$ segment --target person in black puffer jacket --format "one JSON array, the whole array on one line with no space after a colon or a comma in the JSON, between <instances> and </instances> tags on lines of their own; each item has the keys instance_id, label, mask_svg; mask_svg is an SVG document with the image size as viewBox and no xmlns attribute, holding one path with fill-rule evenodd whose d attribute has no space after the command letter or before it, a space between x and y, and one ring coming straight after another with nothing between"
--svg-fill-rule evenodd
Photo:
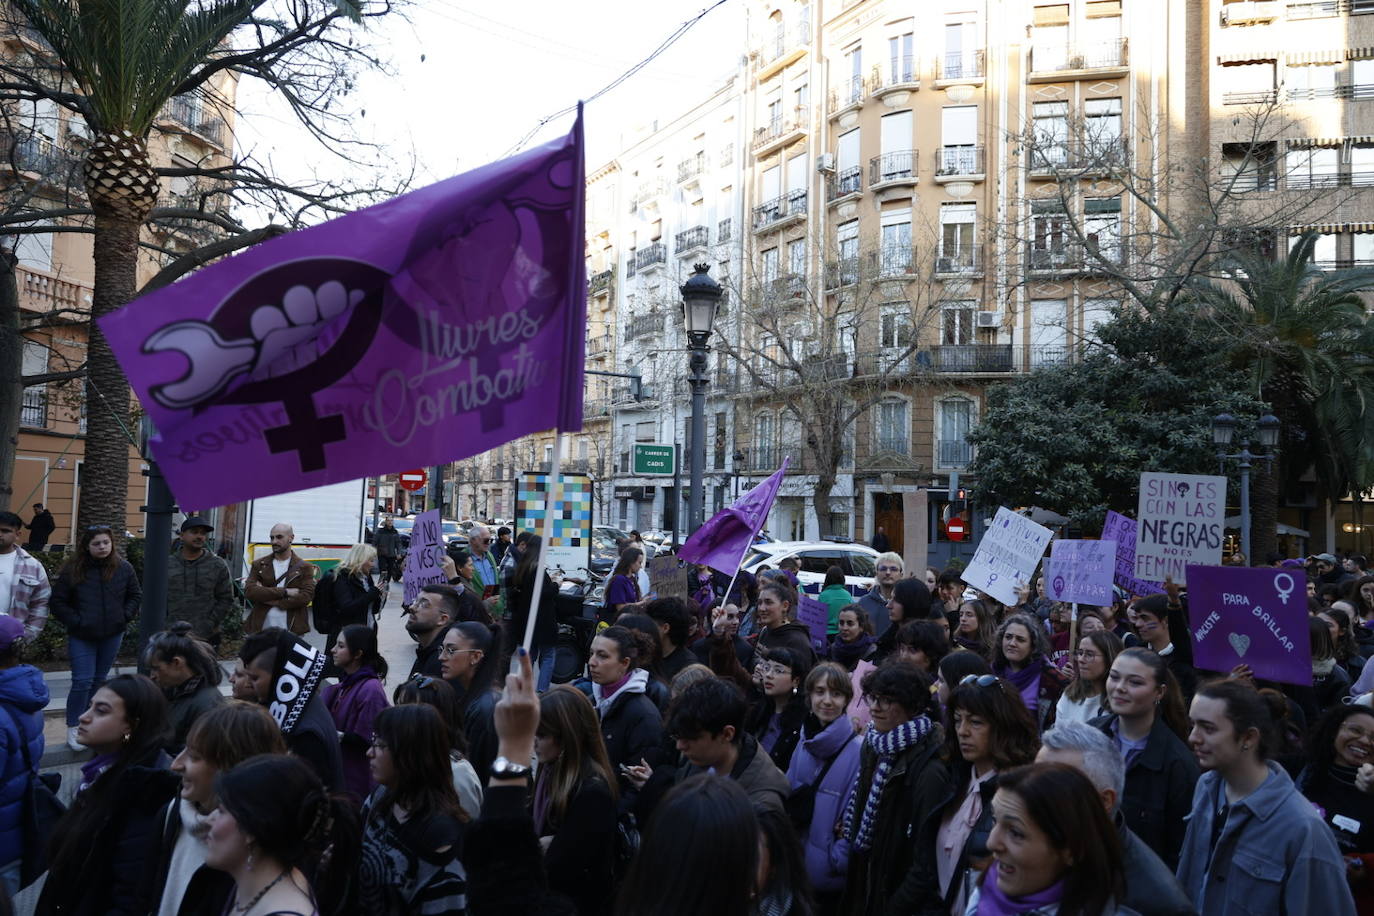
<instances>
[{"instance_id":1,"label":"person in black puffer jacket","mask_svg":"<svg viewBox=\"0 0 1374 916\"><path fill-rule=\"evenodd\" d=\"M761 628L755 646L760 649L779 647L791 649L798 654L808 670L815 665L817 658L812 642L810 631L803 625L795 621L798 603L797 593L786 585L775 580L760 588L757 612L757 618Z\"/></svg>"},{"instance_id":2,"label":"person in black puffer jacket","mask_svg":"<svg viewBox=\"0 0 1374 916\"><path fill-rule=\"evenodd\" d=\"M590 698L597 711L610 763L617 776L622 778L622 794L631 788L620 772L621 766L637 766L646 759L651 766L658 763L658 751L663 730L662 719L658 708L645 693L649 672L636 666L638 659L652 648L644 634L614 625L594 637L588 668L592 680L579 682L576 686Z\"/></svg>"},{"instance_id":3,"label":"person in black puffer jacket","mask_svg":"<svg viewBox=\"0 0 1374 916\"><path fill-rule=\"evenodd\" d=\"M114 545L112 529L94 525L81 533L77 548L53 581L49 608L51 616L59 620L68 631L68 651L72 666L72 682L66 705L67 742L75 750L83 749L76 741L77 720L86 709L92 694L104 684L128 624L138 614L142 597L141 588L132 565L120 556Z\"/></svg>"},{"instance_id":4,"label":"person in black puffer jacket","mask_svg":"<svg viewBox=\"0 0 1374 916\"><path fill-rule=\"evenodd\" d=\"M140 916L148 912L142 878L152 863L150 854L160 811L176 795L180 779L166 768L168 760L161 750L168 706L159 687L142 675L119 675L97 690L90 709L81 717L78 739L96 755L82 767L82 780L72 804L56 826L49 845L50 869L34 912L40 916Z\"/></svg>"}]
</instances>

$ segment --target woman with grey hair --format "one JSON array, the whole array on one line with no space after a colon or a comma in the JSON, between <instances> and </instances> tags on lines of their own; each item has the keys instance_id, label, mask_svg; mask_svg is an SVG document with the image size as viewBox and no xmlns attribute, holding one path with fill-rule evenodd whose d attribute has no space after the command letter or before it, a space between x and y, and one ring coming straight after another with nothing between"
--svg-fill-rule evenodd
<instances>
[{"instance_id":1,"label":"woman with grey hair","mask_svg":"<svg viewBox=\"0 0 1374 916\"><path fill-rule=\"evenodd\" d=\"M1033 618L1025 614L1012 614L998 628L992 648L992 671L1012 685L1036 720L1041 731L1052 725L1057 702L1067 683L1067 677L1049 660L1050 646L1044 630Z\"/></svg>"}]
</instances>

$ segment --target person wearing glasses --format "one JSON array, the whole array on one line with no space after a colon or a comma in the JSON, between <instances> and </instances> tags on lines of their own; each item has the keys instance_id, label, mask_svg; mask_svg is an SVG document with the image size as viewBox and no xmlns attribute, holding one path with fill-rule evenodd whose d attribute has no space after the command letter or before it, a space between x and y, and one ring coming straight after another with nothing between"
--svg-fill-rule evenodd
<instances>
[{"instance_id":1,"label":"person wearing glasses","mask_svg":"<svg viewBox=\"0 0 1374 916\"><path fill-rule=\"evenodd\" d=\"M762 651L754 673L761 675L763 695L754 705L749 715L748 729L780 770L786 771L801 735L802 726L807 716L806 698L801 690L810 669L796 653L786 648L775 648Z\"/></svg>"},{"instance_id":2,"label":"person wearing glasses","mask_svg":"<svg viewBox=\"0 0 1374 916\"><path fill-rule=\"evenodd\" d=\"M491 530L484 525L479 524L470 529L468 550L471 556L473 571L473 584L481 590L487 610L494 616L499 616L501 598L498 593L501 583L494 558L490 550L492 539Z\"/></svg>"},{"instance_id":3,"label":"person wearing glasses","mask_svg":"<svg viewBox=\"0 0 1374 916\"><path fill-rule=\"evenodd\" d=\"M1188 728L1178 685L1164 660L1155 652L1138 647L1126 649L1116 657L1107 677L1107 695L1111 713L1090 723L1114 739L1126 763L1127 773L1121 808L1128 826L1171 868L1177 868L1194 791L1199 775L1198 762L1182 739Z\"/></svg>"},{"instance_id":4,"label":"person wearing glasses","mask_svg":"<svg viewBox=\"0 0 1374 916\"><path fill-rule=\"evenodd\" d=\"M903 574L904 564L901 556L893 552L883 552L875 559L876 571L874 586L869 592L859 598L858 602L863 606L874 626L876 635L880 637L889 625L888 604L893 595L894 587Z\"/></svg>"},{"instance_id":5,"label":"person wearing glasses","mask_svg":"<svg viewBox=\"0 0 1374 916\"><path fill-rule=\"evenodd\" d=\"M484 781L496 754L496 740L492 722L498 687L499 651L499 630L476 621L461 621L446 630L439 653L442 677L458 692L470 760L480 780Z\"/></svg>"},{"instance_id":6,"label":"person wearing glasses","mask_svg":"<svg viewBox=\"0 0 1374 916\"><path fill-rule=\"evenodd\" d=\"M931 702L930 679L911 662L894 658L868 674L862 684L872 719L865 733L858 781L841 820L850 849L850 860L842 907L844 913L915 912L925 900L929 881L929 851L934 844L935 819L920 819L921 813L934 811L950 793L950 772L941 758L942 730L930 717Z\"/></svg>"},{"instance_id":7,"label":"person wearing glasses","mask_svg":"<svg viewBox=\"0 0 1374 916\"><path fill-rule=\"evenodd\" d=\"M939 821L930 866L924 872L927 908L962 915L966 901L966 875L991 855L986 842L992 828L991 801L1000 772L1032 762L1039 747L1037 724L1010 683L992 675L966 675L951 693L945 711L945 751L953 776L947 798L932 812Z\"/></svg>"},{"instance_id":8,"label":"person wearing glasses","mask_svg":"<svg viewBox=\"0 0 1374 916\"><path fill-rule=\"evenodd\" d=\"M368 754L372 777L377 786L363 805L362 855L359 863L358 912L375 914L463 913L466 908L466 877L460 858L466 825L478 812L465 812L452 783L447 729L436 709L425 704L409 704L383 709L375 719L375 731Z\"/></svg>"},{"instance_id":9,"label":"person wearing glasses","mask_svg":"<svg viewBox=\"0 0 1374 916\"><path fill-rule=\"evenodd\" d=\"M1105 714L1107 706L1106 680L1113 663L1124 647L1121 640L1115 633L1100 628L1080 637L1078 647L1074 654L1074 677L1056 703L1055 722L1060 725L1074 722L1086 723Z\"/></svg>"},{"instance_id":10,"label":"person wearing glasses","mask_svg":"<svg viewBox=\"0 0 1374 916\"><path fill-rule=\"evenodd\" d=\"M67 744L74 750L85 750L75 739L78 720L88 704L91 695L105 682L128 625L139 612L142 598L141 587L133 567L114 547L112 528L105 526L91 526L81 533L76 549L64 564L52 583L49 612L66 627L68 635L68 652L72 667L72 681L66 704Z\"/></svg>"}]
</instances>

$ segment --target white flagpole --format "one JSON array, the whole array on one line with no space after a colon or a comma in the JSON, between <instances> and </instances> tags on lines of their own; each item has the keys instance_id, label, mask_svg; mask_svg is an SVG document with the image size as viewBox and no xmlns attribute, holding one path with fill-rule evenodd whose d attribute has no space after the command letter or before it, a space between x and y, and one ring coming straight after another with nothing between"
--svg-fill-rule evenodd
<instances>
[{"instance_id":1,"label":"white flagpole","mask_svg":"<svg viewBox=\"0 0 1374 916\"><path fill-rule=\"evenodd\" d=\"M540 554L536 570L535 581L523 641L523 645L527 653L532 653L532 642L544 584L547 555L554 528L554 516L555 508L562 498L561 469L561 455L564 438L562 430L556 431L549 486L547 487L543 530L541 536ZM516 670L518 659L512 657L512 671Z\"/></svg>"}]
</instances>

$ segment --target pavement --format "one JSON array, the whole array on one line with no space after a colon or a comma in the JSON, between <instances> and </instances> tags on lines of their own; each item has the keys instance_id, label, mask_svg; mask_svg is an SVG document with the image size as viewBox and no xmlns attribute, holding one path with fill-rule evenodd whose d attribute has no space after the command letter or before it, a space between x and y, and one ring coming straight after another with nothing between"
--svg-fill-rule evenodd
<instances>
[{"instance_id":1,"label":"pavement","mask_svg":"<svg viewBox=\"0 0 1374 916\"><path fill-rule=\"evenodd\" d=\"M66 744L65 708L72 681L70 669L44 672L44 679L50 691L50 701L45 710L45 749L40 766L43 771L57 771L63 774L63 802L80 780L79 767L92 756L89 751L72 751ZM392 582L379 619L379 650L388 663L389 671L386 681L388 692L405 679L415 657L415 643L404 627L405 619L401 612L402 585ZM230 693L228 677L235 667L234 659L222 659L221 665L226 675L220 686L221 693L227 697ZM313 631L304 637L314 646L323 650L326 637ZM133 665L115 665L109 676L126 673L137 673Z\"/></svg>"}]
</instances>

